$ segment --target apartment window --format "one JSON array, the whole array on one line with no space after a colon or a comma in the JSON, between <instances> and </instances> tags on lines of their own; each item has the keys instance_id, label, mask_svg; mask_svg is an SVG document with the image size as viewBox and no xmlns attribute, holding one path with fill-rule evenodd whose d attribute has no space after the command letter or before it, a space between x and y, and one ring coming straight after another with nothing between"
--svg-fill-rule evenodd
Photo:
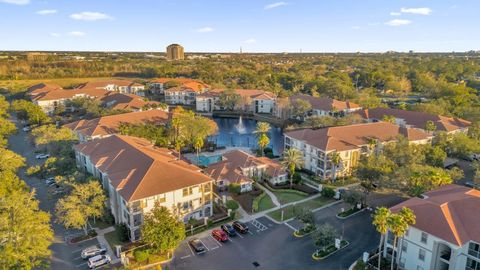
<instances>
[{"instance_id":1,"label":"apartment window","mask_svg":"<svg viewBox=\"0 0 480 270\"><path fill-rule=\"evenodd\" d=\"M417 270L424 270L424 268L420 266L417 265Z\"/></svg>"},{"instance_id":2,"label":"apartment window","mask_svg":"<svg viewBox=\"0 0 480 270\"><path fill-rule=\"evenodd\" d=\"M428 235L426 233L422 232L421 237L421 242L426 244L428 239Z\"/></svg>"},{"instance_id":3,"label":"apartment window","mask_svg":"<svg viewBox=\"0 0 480 270\"><path fill-rule=\"evenodd\" d=\"M474 257L479 258L480 258L480 245L476 243L472 242L469 244L468 253L468 254Z\"/></svg>"},{"instance_id":4,"label":"apartment window","mask_svg":"<svg viewBox=\"0 0 480 270\"><path fill-rule=\"evenodd\" d=\"M166 197L164 193L163 195L159 195L157 198L157 202L159 203L163 203L166 202Z\"/></svg>"},{"instance_id":5,"label":"apartment window","mask_svg":"<svg viewBox=\"0 0 480 270\"><path fill-rule=\"evenodd\" d=\"M466 265L465 270L480 270L480 262L474 260L470 258L467 258L467 262Z\"/></svg>"},{"instance_id":6,"label":"apartment window","mask_svg":"<svg viewBox=\"0 0 480 270\"><path fill-rule=\"evenodd\" d=\"M402 252L406 252L407 250L408 243L404 240L402 242Z\"/></svg>"},{"instance_id":7,"label":"apartment window","mask_svg":"<svg viewBox=\"0 0 480 270\"><path fill-rule=\"evenodd\" d=\"M419 260L423 261L425 260L425 256L426 254L425 250L421 249L419 249L419 257L418 255Z\"/></svg>"},{"instance_id":8,"label":"apartment window","mask_svg":"<svg viewBox=\"0 0 480 270\"><path fill-rule=\"evenodd\" d=\"M185 188L182 190L183 194L184 197L193 194L193 187L188 187L190 188Z\"/></svg>"}]
</instances>

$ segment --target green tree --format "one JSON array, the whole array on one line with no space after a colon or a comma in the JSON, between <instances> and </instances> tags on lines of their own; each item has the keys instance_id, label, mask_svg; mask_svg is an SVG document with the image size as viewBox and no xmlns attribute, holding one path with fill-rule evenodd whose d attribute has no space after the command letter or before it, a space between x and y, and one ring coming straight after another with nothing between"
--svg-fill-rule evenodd
<instances>
[{"instance_id":1,"label":"green tree","mask_svg":"<svg viewBox=\"0 0 480 270\"><path fill-rule=\"evenodd\" d=\"M236 93L237 92L233 89L225 89L220 95L218 101L219 106L228 110L234 110L242 101L242 99L240 95Z\"/></svg>"},{"instance_id":2,"label":"green tree","mask_svg":"<svg viewBox=\"0 0 480 270\"><path fill-rule=\"evenodd\" d=\"M430 133L433 133L437 128L434 122L430 120L426 122L425 126L425 130Z\"/></svg>"},{"instance_id":3,"label":"green tree","mask_svg":"<svg viewBox=\"0 0 480 270\"><path fill-rule=\"evenodd\" d=\"M197 160L197 162L199 158L199 154L201 150L204 145L204 141L203 138L199 137L196 137L195 139L194 146L195 150L196 148Z\"/></svg>"},{"instance_id":4,"label":"green tree","mask_svg":"<svg viewBox=\"0 0 480 270\"><path fill-rule=\"evenodd\" d=\"M18 169L25 166L25 158L12 151L5 148L0 147L0 172L12 172L14 173L18 171Z\"/></svg>"},{"instance_id":5,"label":"green tree","mask_svg":"<svg viewBox=\"0 0 480 270\"><path fill-rule=\"evenodd\" d=\"M384 207L381 207L376 209L374 214L372 223L380 234L379 250L378 259L378 269L381 269L381 263L382 245L389 228L389 219L392 213L391 212L388 208Z\"/></svg>"},{"instance_id":6,"label":"green tree","mask_svg":"<svg viewBox=\"0 0 480 270\"><path fill-rule=\"evenodd\" d=\"M50 122L51 120L42 109L41 107L29 101L23 100L14 100L12 103L12 108L16 111L19 118L20 119L24 120L28 120L31 124L39 125Z\"/></svg>"},{"instance_id":7,"label":"green tree","mask_svg":"<svg viewBox=\"0 0 480 270\"><path fill-rule=\"evenodd\" d=\"M342 164L342 159L340 155L336 152L333 152L329 154L329 158L332 165L332 176L334 183L337 177L337 170L339 165Z\"/></svg>"},{"instance_id":8,"label":"green tree","mask_svg":"<svg viewBox=\"0 0 480 270\"><path fill-rule=\"evenodd\" d=\"M12 122L7 119L6 119L1 116L0 117L0 147L6 147L8 143L7 139L6 138L16 132L16 127ZM1 111L1 106L0 109Z\"/></svg>"},{"instance_id":9,"label":"green tree","mask_svg":"<svg viewBox=\"0 0 480 270\"><path fill-rule=\"evenodd\" d=\"M283 167L287 170L288 170L290 179L290 186L292 189L293 185L293 177L295 173L296 168L302 168L304 163L303 155L298 149L292 148L288 148L290 149L285 150L283 154L283 157L281 163Z\"/></svg>"},{"instance_id":10,"label":"green tree","mask_svg":"<svg viewBox=\"0 0 480 270\"><path fill-rule=\"evenodd\" d=\"M306 117L307 113L311 111L312 107L311 103L305 100L297 98L299 99L297 99L292 100L290 106L291 114L293 118L297 118L302 119Z\"/></svg>"},{"instance_id":11,"label":"green tree","mask_svg":"<svg viewBox=\"0 0 480 270\"><path fill-rule=\"evenodd\" d=\"M384 115L382 119L382 121L390 123L395 124L396 119L395 116L391 115Z\"/></svg>"},{"instance_id":12,"label":"green tree","mask_svg":"<svg viewBox=\"0 0 480 270\"><path fill-rule=\"evenodd\" d=\"M425 154L425 160L428 165L439 167L443 167L444 162L447 157L447 153L440 147L427 145L426 147Z\"/></svg>"},{"instance_id":13,"label":"green tree","mask_svg":"<svg viewBox=\"0 0 480 270\"><path fill-rule=\"evenodd\" d=\"M318 227L318 228L312 235L313 240L315 245L319 247L319 248L323 250L327 247L333 244L338 233L337 232L333 226L327 223Z\"/></svg>"},{"instance_id":14,"label":"green tree","mask_svg":"<svg viewBox=\"0 0 480 270\"><path fill-rule=\"evenodd\" d=\"M94 180L84 184L75 184L71 193L67 196L59 200L56 205L56 211L57 221L68 228L83 229L85 234L87 234L87 223L89 218L98 218L103 214L106 197L101 186L98 181Z\"/></svg>"},{"instance_id":15,"label":"green tree","mask_svg":"<svg viewBox=\"0 0 480 270\"><path fill-rule=\"evenodd\" d=\"M264 150L266 146L270 143L270 140L267 134L270 130L271 128L270 124L269 124L265 122L258 122L256 128L255 133L257 134L258 140L259 141L257 141L261 151L261 155L264 156Z\"/></svg>"},{"instance_id":16,"label":"green tree","mask_svg":"<svg viewBox=\"0 0 480 270\"><path fill-rule=\"evenodd\" d=\"M270 143L270 141L269 137L265 134L261 134L258 138L258 140L257 142L260 148L261 152L261 156L264 156L264 150L266 146Z\"/></svg>"},{"instance_id":17,"label":"green tree","mask_svg":"<svg viewBox=\"0 0 480 270\"><path fill-rule=\"evenodd\" d=\"M166 252L170 252L176 248L177 248L181 241L185 240L185 228L184 224L172 215L166 207L162 207L157 201L153 209L145 215L143 224L141 229L143 241L151 246L155 251Z\"/></svg>"},{"instance_id":18,"label":"green tree","mask_svg":"<svg viewBox=\"0 0 480 270\"><path fill-rule=\"evenodd\" d=\"M416 217L411 209L403 207L399 213L393 214L390 215L387 220L388 227L391 233L392 232L394 236L394 240L393 244L394 250L392 254L391 269L392 270L394 265L395 259L395 255L397 247L397 242L398 238L403 237L407 231L410 226L411 225L415 224Z\"/></svg>"}]
</instances>

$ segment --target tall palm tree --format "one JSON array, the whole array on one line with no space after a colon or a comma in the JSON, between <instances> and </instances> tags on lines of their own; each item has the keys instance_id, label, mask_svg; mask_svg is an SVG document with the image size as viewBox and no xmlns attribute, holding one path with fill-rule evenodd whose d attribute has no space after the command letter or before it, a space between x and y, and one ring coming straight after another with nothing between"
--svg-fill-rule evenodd
<instances>
[{"instance_id":1,"label":"tall palm tree","mask_svg":"<svg viewBox=\"0 0 480 270\"><path fill-rule=\"evenodd\" d=\"M337 152L332 152L330 155L330 160L332 164L332 168L333 182L335 182L336 178L336 172L339 164L340 164L342 160L340 156Z\"/></svg>"},{"instance_id":2,"label":"tall palm tree","mask_svg":"<svg viewBox=\"0 0 480 270\"><path fill-rule=\"evenodd\" d=\"M304 162L302 152L301 153L298 149L292 148L290 148L283 152L283 158L281 162L282 166L287 170L289 171L290 181L290 186L292 189L293 185L293 177L296 168L300 168L303 166Z\"/></svg>"},{"instance_id":3,"label":"tall palm tree","mask_svg":"<svg viewBox=\"0 0 480 270\"><path fill-rule=\"evenodd\" d=\"M395 259L395 254L397 247L396 248L398 238L403 237L403 236L406 232L407 231L409 226L407 222L405 220L401 213L396 213L398 214L391 214L388 219L388 224L389 230L393 233L394 237L394 238L391 263L391 270L393 270Z\"/></svg>"},{"instance_id":4,"label":"tall palm tree","mask_svg":"<svg viewBox=\"0 0 480 270\"><path fill-rule=\"evenodd\" d=\"M258 139L258 143L261 150L261 156L264 156L264 151L265 147L269 144L270 141L268 136L267 135L271 128L270 124L265 122L258 122L256 128L255 132L257 135Z\"/></svg>"},{"instance_id":5,"label":"tall palm tree","mask_svg":"<svg viewBox=\"0 0 480 270\"><path fill-rule=\"evenodd\" d=\"M384 238L388 230L388 221L390 214L391 216L391 212L388 208L384 207L379 207L381 208L377 208L373 217L373 221L372 223L380 234L379 250L378 259L378 269L381 269L381 261L382 245L384 241Z\"/></svg>"},{"instance_id":6,"label":"tall palm tree","mask_svg":"<svg viewBox=\"0 0 480 270\"><path fill-rule=\"evenodd\" d=\"M413 211L410 209L406 207L402 207L402 208L399 213L407 224L408 227L407 228L405 232L406 234L406 232L410 226L415 224L416 222L416 217ZM401 248L400 248L398 256L399 260L401 258L402 250ZM402 234L402 238L403 240L403 236Z\"/></svg>"},{"instance_id":7,"label":"tall palm tree","mask_svg":"<svg viewBox=\"0 0 480 270\"><path fill-rule=\"evenodd\" d=\"M198 166L199 158L199 154L201 149L204 145L204 139L198 136L194 139L194 148L196 149L197 159L197 164Z\"/></svg>"}]
</instances>

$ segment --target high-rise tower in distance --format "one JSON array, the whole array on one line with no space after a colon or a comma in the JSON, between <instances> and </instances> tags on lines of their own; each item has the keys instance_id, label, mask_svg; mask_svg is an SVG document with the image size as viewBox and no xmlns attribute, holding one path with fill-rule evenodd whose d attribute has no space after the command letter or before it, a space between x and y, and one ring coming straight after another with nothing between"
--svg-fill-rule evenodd
<instances>
[{"instance_id":1,"label":"high-rise tower in distance","mask_svg":"<svg viewBox=\"0 0 480 270\"><path fill-rule=\"evenodd\" d=\"M184 49L181 45L177 44L172 44L167 47L167 52L166 50L168 60L183 60L184 58Z\"/></svg>"}]
</instances>

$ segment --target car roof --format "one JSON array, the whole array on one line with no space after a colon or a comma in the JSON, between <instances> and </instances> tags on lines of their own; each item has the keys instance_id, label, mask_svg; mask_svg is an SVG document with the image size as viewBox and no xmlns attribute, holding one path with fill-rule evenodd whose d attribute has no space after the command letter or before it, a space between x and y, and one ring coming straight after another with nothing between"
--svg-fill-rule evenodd
<instances>
[{"instance_id":1,"label":"car roof","mask_svg":"<svg viewBox=\"0 0 480 270\"><path fill-rule=\"evenodd\" d=\"M97 261L103 258L103 255L97 255L95 256L90 258L89 260L93 262L93 261Z\"/></svg>"}]
</instances>

